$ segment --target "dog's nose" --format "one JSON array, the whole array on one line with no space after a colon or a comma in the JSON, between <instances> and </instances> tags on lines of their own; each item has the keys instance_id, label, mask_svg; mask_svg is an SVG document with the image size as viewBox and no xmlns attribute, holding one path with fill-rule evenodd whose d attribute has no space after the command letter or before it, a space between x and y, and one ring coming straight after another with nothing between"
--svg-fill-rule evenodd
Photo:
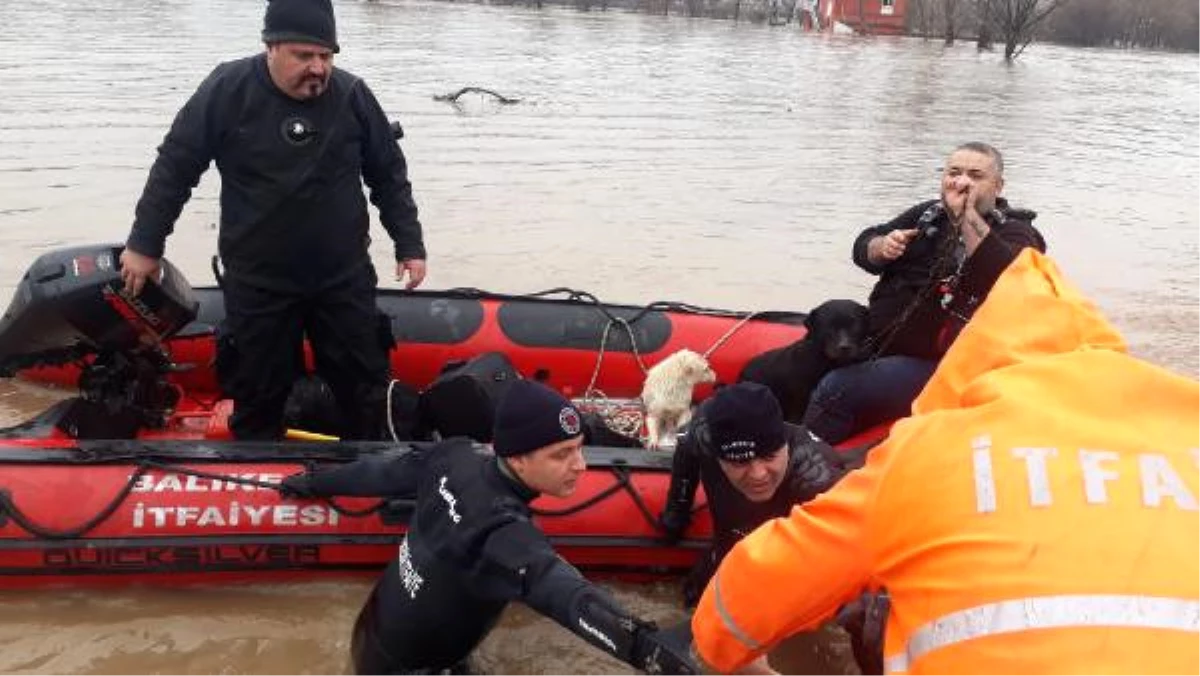
<instances>
[{"instance_id":1,"label":"dog's nose","mask_svg":"<svg viewBox=\"0 0 1200 676\"><path fill-rule=\"evenodd\" d=\"M828 356L835 361L844 361L856 358L858 351L858 347L852 343L847 341L843 341L831 346L831 349L827 351Z\"/></svg>"}]
</instances>

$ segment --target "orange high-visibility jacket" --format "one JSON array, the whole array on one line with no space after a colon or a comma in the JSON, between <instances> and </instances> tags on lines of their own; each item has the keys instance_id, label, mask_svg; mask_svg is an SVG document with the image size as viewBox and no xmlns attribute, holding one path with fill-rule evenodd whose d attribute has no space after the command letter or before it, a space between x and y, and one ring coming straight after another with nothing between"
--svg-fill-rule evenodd
<instances>
[{"instance_id":1,"label":"orange high-visibility jacket","mask_svg":"<svg viewBox=\"0 0 1200 676\"><path fill-rule=\"evenodd\" d=\"M899 421L865 466L819 498L757 529L729 552L704 594L692 621L696 647L704 660L725 673L740 667L788 635L815 628L865 588L889 590L892 608L886 630L885 661L888 672L937 673L1200 673L1200 521L1198 517L1200 422L1200 388L1197 383L1126 355L1122 338L1059 272L1050 260L1027 248L1002 276L913 406L913 416Z\"/></svg>"}]
</instances>

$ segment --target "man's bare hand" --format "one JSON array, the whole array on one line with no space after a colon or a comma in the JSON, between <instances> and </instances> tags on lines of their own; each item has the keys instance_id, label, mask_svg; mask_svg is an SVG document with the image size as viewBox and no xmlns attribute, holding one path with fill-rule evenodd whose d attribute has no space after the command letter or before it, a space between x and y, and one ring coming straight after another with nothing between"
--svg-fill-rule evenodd
<instances>
[{"instance_id":1,"label":"man's bare hand","mask_svg":"<svg viewBox=\"0 0 1200 676\"><path fill-rule=\"evenodd\" d=\"M124 284L124 289L126 293L132 296L140 295L148 278L158 279L161 273L161 264L159 259L143 255L125 247L120 257L121 277Z\"/></svg>"},{"instance_id":2,"label":"man's bare hand","mask_svg":"<svg viewBox=\"0 0 1200 676\"><path fill-rule=\"evenodd\" d=\"M396 273L396 281L403 281L407 272L408 280L404 288L410 290L419 286L423 281L426 275L427 268L426 261L422 259L410 259L397 262Z\"/></svg>"},{"instance_id":3,"label":"man's bare hand","mask_svg":"<svg viewBox=\"0 0 1200 676\"><path fill-rule=\"evenodd\" d=\"M905 252L909 243L916 238L919 231L915 229L895 230L885 235L877 236L868 243L868 256L872 263L878 265L891 262L902 256Z\"/></svg>"}]
</instances>

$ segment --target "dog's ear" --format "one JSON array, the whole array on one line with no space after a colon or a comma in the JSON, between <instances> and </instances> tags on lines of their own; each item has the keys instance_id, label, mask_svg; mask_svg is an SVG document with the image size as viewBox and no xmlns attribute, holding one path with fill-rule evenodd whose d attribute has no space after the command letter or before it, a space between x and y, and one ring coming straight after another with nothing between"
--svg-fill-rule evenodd
<instances>
[{"instance_id":1,"label":"dog's ear","mask_svg":"<svg viewBox=\"0 0 1200 676\"><path fill-rule=\"evenodd\" d=\"M821 306L817 306L808 312L805 317L803 324L808 332L813 332L819 324L818 315L820 314Z\"/></svg>"}]
</instances>

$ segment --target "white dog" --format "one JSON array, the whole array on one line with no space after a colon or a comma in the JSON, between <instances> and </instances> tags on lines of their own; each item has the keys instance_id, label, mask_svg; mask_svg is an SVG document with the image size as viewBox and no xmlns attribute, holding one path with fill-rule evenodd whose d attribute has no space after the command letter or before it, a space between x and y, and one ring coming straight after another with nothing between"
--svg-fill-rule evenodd
<instances>
[{"instance_id":1,"label":"white dog","mask_svg":"<svg viewBox=\"0 0 1200 676\"><path fill-rule=\"evenodd\" d=\"M676 430L690 420L692 414L691 407L694 386L699 383L715 382L716 376L705 358L693 351L682 349L662 360L648 371L641 396L645 409L645 418L647 433L647 447L656 449L674 445Z\"/></svg>"}]
</instances>

